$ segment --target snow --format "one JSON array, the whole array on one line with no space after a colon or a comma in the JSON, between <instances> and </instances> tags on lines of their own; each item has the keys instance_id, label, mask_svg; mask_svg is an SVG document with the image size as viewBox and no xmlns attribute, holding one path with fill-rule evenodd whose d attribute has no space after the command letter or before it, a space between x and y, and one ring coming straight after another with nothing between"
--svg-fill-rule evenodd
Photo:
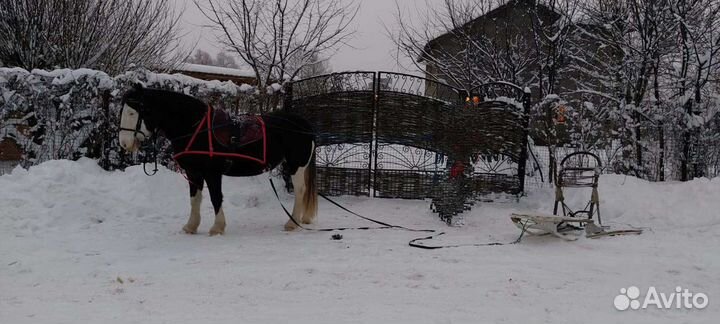
<instances>
[{"instance_id":1,"label":"snow","mask_svg":"<svg viewBox=\"0 0 720 324\"><path fill-rule=\"evenodd\" d=\"M189 63L181 63L177 70L179 71L196 72L214 74L233 76L244 77L250 77L254 78L255 74L252 70L248 69L238 69L222 67L197 64Z\"/></svg>"},{"instance_id":2,"label":"snow","mask_svg":"<svg viewBox=\"0 0 720 324\"><path fill-rule=\"evenodd\" d=\"M720 199L720 179L700 179L685 183L652 183L626 176L602 175L600 182L602 220L616 227L636 226L649 228L641 235L565 242L553 237L525 237L520 244L490 247L472 247L427 251L408 247L406 242L423 234L395 230L345 231L341 241L333 241L329 232L282 232L285 218L264 176L249 178L225 178L224 187L228 227L224 236L211 238L205 234L212 222L212 210L206 190L200 234L191 236L179 233L189 213L189 200L184 177L164 168L154 177L146 177L138 165L124 171L106 172L89 159L77 161L50 161L26 170L18 168L0 178L0 323L15 323L468 323L709 323L720 315L717 299L720 294L720 256L716 250L720 240ZM429 210L427 201L341 197L336 200L356 212L398 225L447 231L435 244L452 244L513 241L519 232L509 221L508 214L519 211L550 213L554 188L532 188L519 202L479 203L465 215L465 227L448 228ZM710 305L704 310L651 309L620 312L613 307L613 300L620 290L631 285L671 292L678 286L709 295ZM369 225L320 200L319 227ZM568 190L565 197L571 205L580 204L590 193ZM281 194L286 207L292 203L291 195Z\"/></svg>"},{"instance_id":3,"label":"snow","mask_svg":"<svg viewBox=\"0 0 720 324\"><path fill-rule=\"evenodd\" d=\"M274 83L266 87L267 93L269 95L273 95L273 94L281 91L282 87L279 83Z\"/></svg>"}]
</instances>

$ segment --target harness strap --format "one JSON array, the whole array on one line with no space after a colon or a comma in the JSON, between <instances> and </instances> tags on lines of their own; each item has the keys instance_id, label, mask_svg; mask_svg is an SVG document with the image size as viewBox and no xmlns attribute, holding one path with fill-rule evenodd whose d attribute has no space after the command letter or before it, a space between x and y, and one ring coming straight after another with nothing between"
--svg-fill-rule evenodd
<instances>
[{"instance_id":1,"label":"harness strap","mask_svg":"<svg viewBox=\"0 0 720 324\"><path fill-rule=\"evenodd\" d=\"M213 145L213 133L212 122L213 110L212 106L208 104L208 110L198 125L190 140L183 151L173 155L173 159L177 160L179 158L188 155L205 155L211 158L216 157L224 157L229 158L244 159L256 162L264 166L267 166L267 130L264 120L259 116L255 116L261 126L263 146L263 154L262 159L243 154L235 153L215 152ZM192 145L195 143L198 135L204 128L208 134L208 151L199 151L191 150Z\"/></svg>"},{"instance_id":2,"label":"harness strap","mask_svg":"<svg viewBox=\"0 0 720 324\"><path fill-rule=\"evenodd\" d=\"M208 144L209 146L209 156L212 158L214 154L213 144L212 137L213 130L212 127L212 122L213 114L211 105L208 104L208 111L205 116L207 123Z\"/></svg>"}]
</instances>

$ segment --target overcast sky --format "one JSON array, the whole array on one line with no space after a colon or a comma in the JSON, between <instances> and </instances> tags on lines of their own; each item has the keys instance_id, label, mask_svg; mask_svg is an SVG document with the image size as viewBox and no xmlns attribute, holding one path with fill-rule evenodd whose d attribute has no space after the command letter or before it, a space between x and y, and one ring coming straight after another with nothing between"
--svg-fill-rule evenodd
<instances>
[{"instance_id":1,"label":"overcast sky","mask_svg":"<svg viewBox=\"0 0 720 324\"><path fill-rule=\"evenodd\" d=\"M419 0L359 0L360 9L354 23L357 32L353 39L348 42L351 47L344 47L331 58L330 64L334 72L359 70L380 71L414 72L403 68L401 66L410 67L409 61L405 60L398 63L394 56L395 50L393 43L382 25L395 26L396 2L404 10L415 11L417 6L424 6L425 1ZM185 10L182 17L182 27L187 34L185 38L188 45L193 44L197 41L198 47L214 55L221 50L218 46L215 36L206 28L201 27L207 24L206 19L195 6L191 0L178 0L179 4L184 2Z\"/></svg>"}]
</instances>

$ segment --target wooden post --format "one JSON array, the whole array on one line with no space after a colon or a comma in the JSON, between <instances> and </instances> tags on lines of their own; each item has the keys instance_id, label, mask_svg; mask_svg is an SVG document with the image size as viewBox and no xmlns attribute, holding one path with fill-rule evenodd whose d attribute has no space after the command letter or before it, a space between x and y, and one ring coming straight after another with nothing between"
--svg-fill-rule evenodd
<instances>
[{"instance_id":1,"label":"wooden post","mask_svg":"<svg viewBox=\"0 0 720 324\"><path fill-rule=\"evenodd\" d=\"M526 166L528 151L528 141L530 122L530 116L531 94L528 88L526 88L523 95L523 103L524 113L523 128L522 132L523 134L522 145L519 158L518 165L519 189L519 195L523 195L525 186L525 178Z\"/></svg>"},{"instance_id":2,"label":"wooden post","mask_svg":"<svg viewBox=\"0 0 720 324\"><path fill-rule=\"evenodd\" d=\"M102 93L102 110L104 118L102 125L103 131L102 143L103 153L101 164L101 167L106 170L110 170L110 150L112 142L112 135L110 129L110 96L111 98L110 90L104 90Z\"/></svg>"}]
</instances>

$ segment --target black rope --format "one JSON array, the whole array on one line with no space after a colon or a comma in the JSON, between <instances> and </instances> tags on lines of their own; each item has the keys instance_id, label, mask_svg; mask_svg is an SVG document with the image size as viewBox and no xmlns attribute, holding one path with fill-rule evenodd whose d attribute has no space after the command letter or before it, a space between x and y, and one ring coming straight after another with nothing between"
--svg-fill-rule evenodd
<instances>
[{"instance_id":1,"label":"black rope","mask_svg":"<svg viewBox=\"0 0 720 324\"><path fill-rule=\"evenodd\" d=\"M348 227L328 228L324 228L318 229L305 227L300 224L293 218L291 214L282 203L277 190L272 179L269 179L271 186L276 197L280 203L280 205L290 220L297 226L302 229L310 231L325 232L333 231L356 230L386 229L402 228L398 226L394 226L377 221L371 220L376 223L385 225L381 227ZM434 232L434 230L423 230L428 231Z\"/></svg>"},{"instance_id":2,"label":"black rope","mask_svg":"<svg viewBox=\"0 0 720 324\"><path fill-rule=\"evenodd\" d=\"M339 208L353 215L368 221L381 225L381 227L344 227L316 229L304 227L297 222L282 203L277 190L272 179L269 179L272 189L282 208L288 217L295 225L304 230L322 232L352 230L366 230L389 229L397 229L414 232L419 232L438 233L425 237L417 238L410 241L408 245L412 247L430 250L445 248L493 246L510 245L519 243L526 231L527 222L523 223L523 227L519 236L515 241L507 243L498 242L451 245L435 245L435 246L419 244L418 242L423 241L430 240L445 234L445 232L439 232L429 229L413 229L397 225L393 225L363 216L348 209L323 194L318 193L318 195Z\"/></svg>"},{"instance_id":3,"label":"black rope","mask_svg":"<svg viewBox=\"0 0 720 324\"><path fill-rule=\"evenodd\" d=\"M499 242L479 243L464 244L448 245L434 245L436 246L419 244L417 242L433 239L445 234L445 232L441 232L427 237L417 238L410 241L409 245L413 247L430 250L445 248L473 247L497 246L518 244L522 239L527 228L527 222L525 222L522 227L521 232L517 239L514 241L506 243Z\"/></svg>"},{"instance_id":4,"label":"black rope","mask_svg":"<svg viewBox=\"0 0 720 324\"><path fill-rule=\"evenodd\" d=\"M153 158L154 166L152 173L148 172L146 166L148 162L148 157L146 153L143 159L143 169L144 173L148 176L154 176L158 171L158 160L157 135L153 133L152 138L152 150L151 150Z\"/></svg>"}]
</instances>

